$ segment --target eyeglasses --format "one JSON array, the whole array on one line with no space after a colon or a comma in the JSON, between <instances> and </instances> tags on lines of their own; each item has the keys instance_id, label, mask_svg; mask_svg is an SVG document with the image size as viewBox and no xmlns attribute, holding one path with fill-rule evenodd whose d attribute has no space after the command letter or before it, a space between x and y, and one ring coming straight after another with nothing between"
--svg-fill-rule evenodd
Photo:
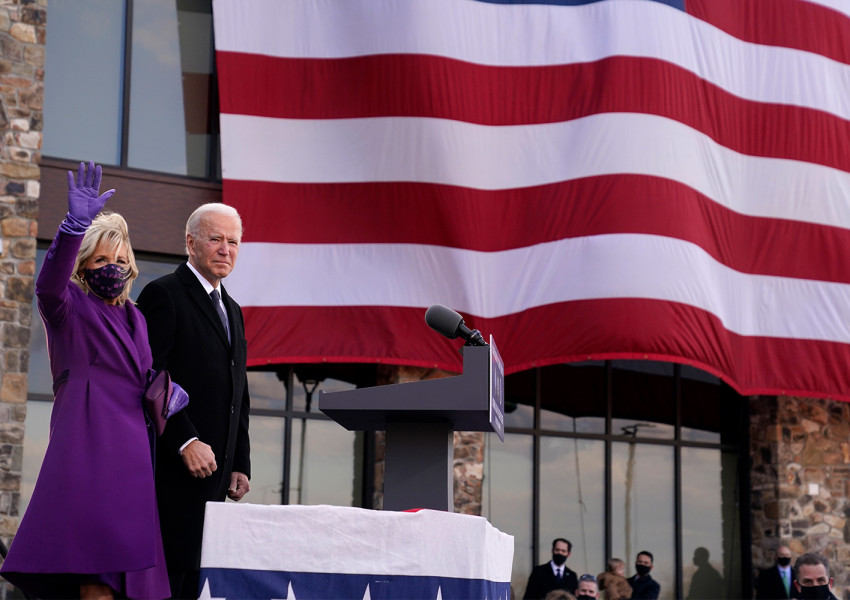
<instances>
[{"instance_id":1,"label":"eyeglasses","mask_svg":"<svg viewBox=\"0 0 850 600\"><path fill-rule=\"evenodd\" d=\"M598 581L597 580L596 576L589 574L584 574L579 577L579 581L588 581L596 583Z\"/></svg>"}]
</instances>

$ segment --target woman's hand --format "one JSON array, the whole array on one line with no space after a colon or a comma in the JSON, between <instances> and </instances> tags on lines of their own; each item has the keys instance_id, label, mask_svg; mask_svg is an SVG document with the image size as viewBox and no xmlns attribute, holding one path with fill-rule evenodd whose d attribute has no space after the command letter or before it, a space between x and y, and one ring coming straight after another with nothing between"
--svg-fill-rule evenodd
<instances>
[{"instance_id":1,"label":"woman's hand","mask_svg":"<svg viewBox=\"0 0 850 600\"><path fill-rule=\"evenodd\" d=\"M107 201L115 192L114 188L99 195L99 190L102 174L102 170L100 165L95 166L94 162L89 162L87 171L85 163L81 162L79 166L76 182L72 171L68 171L68 213L81 225L88 227Z\"/></svg>"}]
</instances>

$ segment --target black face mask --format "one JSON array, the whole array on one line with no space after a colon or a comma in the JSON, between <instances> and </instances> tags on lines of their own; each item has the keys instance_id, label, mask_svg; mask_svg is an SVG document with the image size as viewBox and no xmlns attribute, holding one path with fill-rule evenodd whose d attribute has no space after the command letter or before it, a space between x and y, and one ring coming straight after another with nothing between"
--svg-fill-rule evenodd
<instances>
[{"instance_id":1,"label":"black face mask","mask_svg":"<svg viewBox=\"0 0 850 600\"><path fill-rule=\"evenodd\" d=\"M578 600L593 600L593 597L588 595L579 595L575 597Z\"/></svg>"},{"instance_id":2,"label":"black face mask","mask_svg":"<svg viewBox=\"0 0 850 600\"><path fill-rule=\"evenodd\" d=\"M644 576L648 575L651 569L651 567L649 566L636 564L635 567L636 573L640 576Z\"/></svg>"},{"instance_id":3,"label":"black face mask","mask_svg":"<svg viewBox=\"0 0 850 600\"><path fill-rule=\"evenodd\" d=\"M553 553L552 557L552 561L553 561L555 565L559 566L563 565L566 561L567 560L567 556L560 554L555 554Z\"/></svg>"},{"instance_id":4,"label":"black face mask","mask_svg":"<svg viewBox=\"0 0 850 600\"><path fill-rule=\"evenodd\" d=\"M790 557L778 557L777 560L777 564L781 566L785 567L790 565L791 559Z\"/></svg>"},{"instance_id":5,"label":"black face mask","mask_svg":"<svg viewBox=\"0 0 850 600\"><path fill-rule=\"evenodd\" d=\"M800 599L828 599L830 596L829 585L822 585L820 586L801 586L800 591Z\"/></svg>"}]
</instances>

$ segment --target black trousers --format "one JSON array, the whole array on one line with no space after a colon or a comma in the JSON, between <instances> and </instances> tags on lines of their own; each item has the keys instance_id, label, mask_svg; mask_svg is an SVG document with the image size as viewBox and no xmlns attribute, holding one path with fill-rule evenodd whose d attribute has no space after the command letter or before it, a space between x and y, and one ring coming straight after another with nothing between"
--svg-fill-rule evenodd
<instances>
[{"instance_id":1,"label":"black trousers","mask_svg":"<svg viewBox=\"0 0 850 600\"><path fill-rule=\"evenodd\" d=\"M171 598L174 600L197 600L200 592L199 587L199 571L193 570L176 570L168 569L168 573L171 590Z\"/></svg>"}]
</instances>

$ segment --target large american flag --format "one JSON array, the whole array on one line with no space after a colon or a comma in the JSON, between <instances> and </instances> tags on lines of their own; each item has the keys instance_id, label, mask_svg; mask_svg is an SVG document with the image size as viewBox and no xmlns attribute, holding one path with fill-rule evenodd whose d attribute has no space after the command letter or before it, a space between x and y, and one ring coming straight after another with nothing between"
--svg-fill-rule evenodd
<instances>
[{"instance_id":1,"label":"large american flag","mask_svg":"<svg viewBox=\"0 0 850 600\"><path fill-rule=\"evenodd\" d=\"M251 365L284 362L382 362L460 370L457 345L426 327L424 310L435 302L451 307L499 344L507 373L560 362L617 358L665 360L694 365L723 378L743 394L794 394L850 400L850 3L845 0L634 0L510 2L460 0L213 0L220 88L224 200L242 213L246 230L237 268L224 284L244 307Z\"/></svg>"}]
</instances>

